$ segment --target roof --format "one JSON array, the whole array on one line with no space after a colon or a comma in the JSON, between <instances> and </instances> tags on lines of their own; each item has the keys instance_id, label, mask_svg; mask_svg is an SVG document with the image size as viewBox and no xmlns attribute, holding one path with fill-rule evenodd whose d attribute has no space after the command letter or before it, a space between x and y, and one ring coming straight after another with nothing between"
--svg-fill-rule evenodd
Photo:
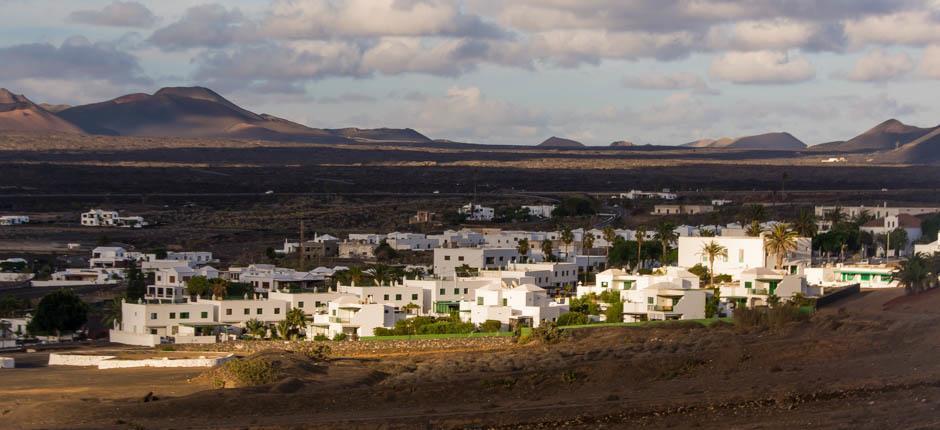
<instances>
[{"instance_id":1,"label":"roof","mask_svg":"<svg viewBox=\"0 0 940 430\"><path fill-rule=\"evenodd\" d=\"M897 214L898 222L899 226L903 228L920 228L922 223L920 219L915 216L908 214ZM865 227L871 227L873 228L884 227L885 223L885 218L880 218L869 221L862 226Z\"/></svg>"},{"instance_id":2,"label":"roof","mask_svg":"<svg viewBox=\"0 0 940 430\"><path fill-rule=\"evenodd\" d=\"M545 291L544 289L535 285L531 284L525 284L512 288L513 291L540 292Z\"/></svg>"},{"instance_id":3,"label":"roof","mask_svg":"<svg viewBox=\"0 0 940 430\"><path fill-rule=\"evenodd\" d=\"M779 273L773 270L762 267L757 267L755 268L749 269L742 271L741 275L753 275L758 277L765 276L775 276L773 277L784 276Z\"/></svg>"}]
</instances>

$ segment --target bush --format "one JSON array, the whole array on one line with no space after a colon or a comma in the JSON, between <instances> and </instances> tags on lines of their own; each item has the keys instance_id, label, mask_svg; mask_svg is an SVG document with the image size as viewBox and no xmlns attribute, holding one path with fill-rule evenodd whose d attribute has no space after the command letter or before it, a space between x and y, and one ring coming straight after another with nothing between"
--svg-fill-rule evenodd
<instances>
[{"instance_id":1,"label":"bush","mask_svg":"<svg viewBox=\"0 0 940 430\"><path fill-rule=\"evenodd\" d=\"M337 333L333 338L332 340L335 341L343 341L347 340L347 335L344 333Z\"/></svg>"},{"instance_id":2,"label":"bush","mask_svg":"<svg viewBox=\"0 0 940 430\"><path fill-rule=\"evenodd\" d=\"M560 315L557 320L557 326L564 326L581 325L588 324L589 320L587 316L579 312L567 312Z\"/></svg>"},{"instance_id":3,"label":"bush","mask_svg":"<svg viewBox=\"0 0 940 430\"><path fill-rule=\"evenodd\" d=\"M270 361L262 359L235 359L226 362L220 366L218 376L214 379L213 384L217 387L223 388L228 387L239 387L261 385L275 382L279 376L279 371Z\"/></svg>"},{"instance_id":4,"label":"bush","mask_svg":"<svg viewBox=\"0 0 940 430\"><path fill-rule=\"evenodd\" d=\"M313 340L316 341L327 341L330 339L324 334L318 334L314 336Z\"/></svg>"},{"instance_id":5,"label":"bush","mask_svg":"<svg viewBox=\"0 0 940 430\"><path fill-rule=\"evenodd\" d=\"M472 323L456 322L447 320L449 321L439 321L432 323L423 325L418 329L418 334L459 334L470 333L474 331L475 327Z\"/></svg>"},{"instance_id":6,"label":"bush","mask_svg":"<svg viewBox=\"0 0 940 430\"><path fill-rule=\"evenodd\" d=\"M312 347L303 348L301 352L308 358L315 361L326 361L331 353L332 352L330 347L326 345L320 344L315 345L310 346ZM324 338L327 336L323 336Z\"/></svg>"},{"instance_id":7,"label":"bush","mask_svg":"<svg viewBox=\"0 0 940 430\"><path fill-rule=\"evenodd\" d=\"M611 323L616 323L623 322L623 302L617 302L609 305L605 312L606 322Z\"/></svg>"},{"instance_id":8,"label":"bush","mask_svg":"<svg viewBox=\"0 0 940 430\"><path fill-rule=\"evenodd\" d=\"M479 331L487 333L498 332L502 329L502 323L497 320L487 320L479 325Z\"/></svg>"},{"instance_id":9,"label":"bush","mask_svg":"<svg viewBox=\"0 0 940 430\"><path fill-rule=\"evenodd\" d=\"M561 340L566 335L563 331L559 329L558 325L553 322L547 322L532 330L531 338L536 339L547 344L555 343Z\"/></svg>"}]
</instances>

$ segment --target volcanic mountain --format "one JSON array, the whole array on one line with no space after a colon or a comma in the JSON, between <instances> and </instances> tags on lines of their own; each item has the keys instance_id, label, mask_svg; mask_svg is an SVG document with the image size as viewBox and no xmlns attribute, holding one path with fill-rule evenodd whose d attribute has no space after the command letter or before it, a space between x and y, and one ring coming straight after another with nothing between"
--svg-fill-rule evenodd
<instances>
[{"instance_id":1,"label":"volcanic mountain","mask_svg":"<svg viewBox=\"0 0 940 430\"><path fill-rule=\"evenodd\" d=\"M817 145L811 148L815 151L856 153L861 152L888 151L896 149L926 136L938 128L923 128L907 125L895 119L890 119L845 142L834 142Z\"/></svg>"},{"instance_id":2,"label":"volcanic mountain","mask_svg":"<svg viewBox=\"0 0 940 430\"><path fill-rule=\"evenodd\" d=\"M582 148L586 146L578 141L553 136L544 141L537 145L538 147L553 148Z\"/></svg>"},{"instance_id":3,"label":"volcanic mountain","mask_svg":"<svg viewBox=\"0 0 940 430\"><path fill-rule=\"evenodd\" d=\"M777 133L769 133L758 135L742 137L734 139L730 138L722 138L717 140L705 139L681 145L686 147L705 148L753 149L764 150L796 151L805 149L807 145L787 132L779 132Z\"/></svg>"},{"instance_id":4,"label":"volcanic mountain","mask_svg":"<svg viewBox=\"0 0 940 430\"><path fill-rule=\"evenodd\" d=\"M873 155L880 161L914 164L933 164L940 163L940 127L938 127L918 139L906 144L897 149Z\"/></svg>"},{"instance_id":5,"label":"volcanic mountain","mask_svg":"<svg viewBox=\"0 0 940 430\"><path fill-rule=\"evenodd\" d=\"M55 132L82 133L81 129L57 116L31 101L23 95L16 95L4 88L0 88L0 130L23 132Z\"/></svg>"},{"instance_id":6,"label":"volcanic mountain","mask_svg":"<svg viewBox=\"0 0 940 430\"><path fill-rule=\"evenodd\" d=\"M632 147L636 145L632 142L624 140L620 140L622 141L617 141L613 142L608 146L612 147Z\"/></svg>"}]
</instances>

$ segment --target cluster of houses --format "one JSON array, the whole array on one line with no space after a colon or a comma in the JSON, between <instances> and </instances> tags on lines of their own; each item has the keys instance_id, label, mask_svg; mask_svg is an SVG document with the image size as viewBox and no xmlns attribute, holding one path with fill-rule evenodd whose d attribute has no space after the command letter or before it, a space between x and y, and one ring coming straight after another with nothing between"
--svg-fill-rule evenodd
<instances>
[{"instance_id":1,"label":"cluster of houses","mask_svg":"<svg viewBox=\"0 0 940 430\"><path fill-rule=\"evenodd\" d=\"M30 222L29 216L21 215L5 215L0 217L0 226L12 226L17 225L26 224Z\"/></svg>"},{"instance_id":2,"label":"cluster of houses","mask_svg":"<svg viewBox=\"0 0 940 430\"><path fill-rule=\"evenodd\" d=\"M141 228L146 227L148 224L143 217L137 216L121 216L118 211L97 209L92 209L87 212L82 213L80 219L82 226L95 227L112 227Z\"/></svg>"},{"instance_id":3,"label":"cluster of houses","mask_svg":"<svg viewBox=\"0 0 940 430\"><path fill-rule=\"evenodd\" d=\"M489 222L495 219L495 208L475 204L471 202L458 208L458 214L465 216L467 221L482 222ZM527 211L530 216L538 218L551 218L553 213L557 205L524 205L520 207ZM421 217L420 211L416 217Z\"/></svg>"}]
</instances>

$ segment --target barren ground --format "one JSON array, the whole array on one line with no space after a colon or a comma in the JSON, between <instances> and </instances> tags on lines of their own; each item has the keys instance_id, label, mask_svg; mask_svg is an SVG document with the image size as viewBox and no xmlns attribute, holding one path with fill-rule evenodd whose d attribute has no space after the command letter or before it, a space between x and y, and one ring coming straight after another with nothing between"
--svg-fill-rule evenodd
<instances>
[{"instance_id":1,"label":"barren ground","mask_svg":"<svg viewBox=\"0 0 940 430\"><path fill-rule=\"evenodd\" d=\"M25 369L4 373L4 423L12 428L462 428L624 428L701 428L718 427L754 429L826 428L934 428L940 424L940 363L936 359L940 342L940 293L901 299L899 290L872 291L816 314L810 322L795 324L779 332L742 331L724 324L703 329L687 325L655 328L603 328L574 331L572 338L553 345L509 345L484 351L433 351L404 355L391 351L368 358L335 358L324 371L298 376L299 380L249 388L203 391L185 380L198 372L132 371L125 373L79 369ZM56 379L56 390L43 399L15 388L36 385L27 381ZM161 400L143 404L139 399L150 390ZM73 394L73 390L96 390L91 394Z\"/></svg>"}]
</instances>

